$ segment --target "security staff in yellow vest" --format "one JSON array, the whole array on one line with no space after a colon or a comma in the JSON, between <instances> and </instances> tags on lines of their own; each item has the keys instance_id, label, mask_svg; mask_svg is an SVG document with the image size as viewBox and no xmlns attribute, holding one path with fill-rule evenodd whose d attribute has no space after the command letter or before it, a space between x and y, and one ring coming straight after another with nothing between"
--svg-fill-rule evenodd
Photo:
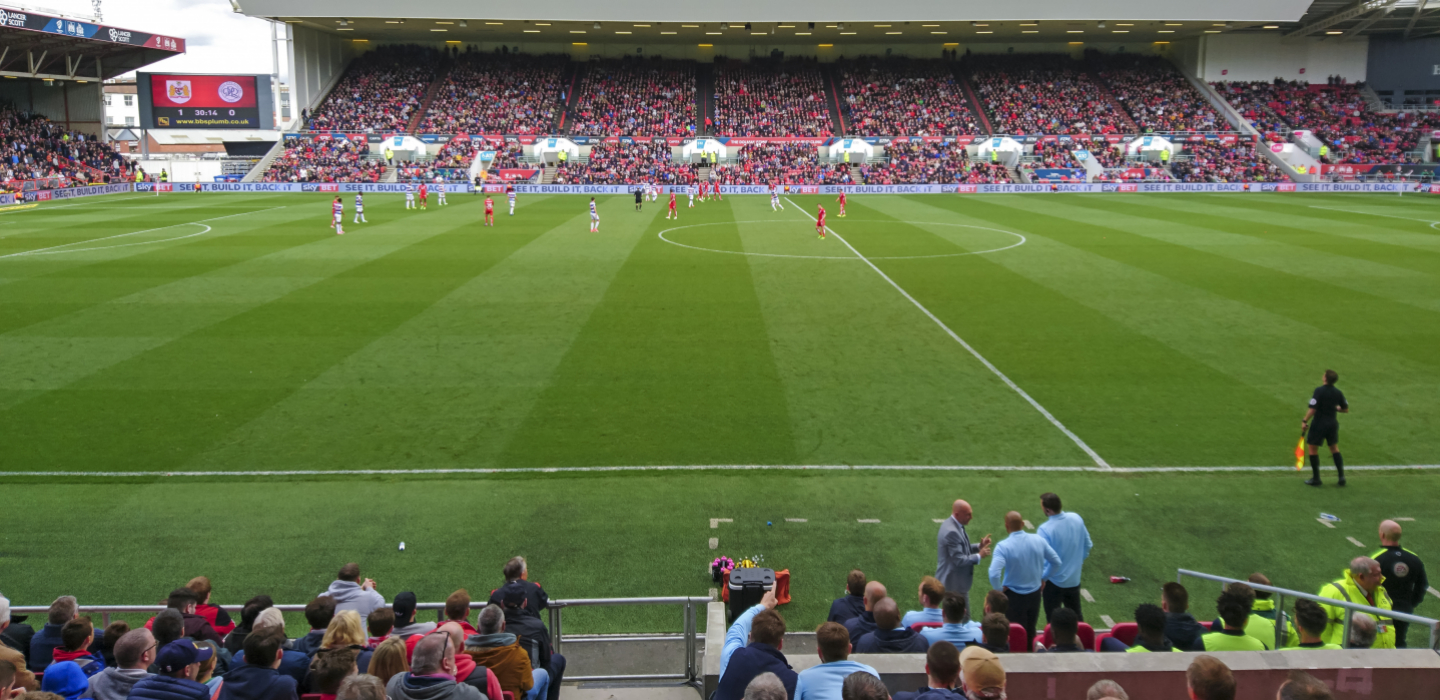
<instances>
[{"instance_id":1,"label":"security staff in yellow vest","mask_svg":"<svg viewBox=\"0 0 1440 700\"><path fill-rule=\"evenodd\" d=\"M1329 152L1329 148L1326 144L1322 144L1319 149L1319 155L1322 160L1327 157Z\"/></svg>"},{"instance_id":2,"label":"security staff in yellow vest","mask_svg":"<svg viewBox=\"0 0 1440 700\"><path fill-rule=\"evenodd\" d=\"M992 163L998 163L999 158L998 154L998 150L992 149L990 153Z\"/></svg>"},{"instance_id":3,"label":"security staff in yellow vest","mask_svg":"<svg viewBox=\"0 0 1440 700\"><path fill-rule=\"evenodd\" d=\"M162 171L159 177L160 183L168 183L168 172L162 168Z\"/></svg>"},{"instance_id":4,"label":"security staff in yellow vest","mask_svg":"<svg viewBox=\"0 0 1440 700\"><path fill-rule=\"evenodd\" d=\"M1135 620L1139 629L1134 645L1124 650L1128 653L1168 652L1179 652L1164 634L1166 614L1160 607L1152 604L1143 604L1134 609ZM1112 638L1106 638L1102 644L1102 651L1113 651Z\"/></svg>"},{"instance_id":5,"label":"security staff in yellow vest","mask_svg":"<svg viewBox=\"0 0 1440 700\"><path fill-rule=\"evenodd\" d=\"M562 149L557 153L559 164L562 168L566 165L568 158L568 151Z\"/></svg>"},{"instance_id":6,"label":"security staff in yellow vest","mask_svg":"<svg viewBox=\"0 0 1440 700\"><path fill-rule=\"evenodd\" d=\"M1294 607L1294 618L1299 628L1299 642L1294 648L1328 650L1339 650L1343 648L1339 645L1326 642L1321 638L1329 621L1321 605L1308 600L1298 599Z\"/></svg>"},{"instance_id":7,"label":"security staff in yellow vest","mask_svg":"<svg viewBox=\"0 0 1440 700\"><path fill-rule=\"evenodd\" d=\"M1274 610L1273 601L1259 599L1256 591L1245 583L1229 583L1225 590L1242 597L1250 611L1244 626L1245 632L1262 643L1266 650L1273 650L1275 645ZM1253 574L1249 580L1266 585L1270 583L1262 574ZM1288 627L1286 643L1297 641L1293 627ZM1222 628L1223 620L1216 620L1212 625L1212 629ZM1258 613L1262 608L1270 613L1269 617ZM1262 581L1255 581L1258 577Z\"/></svg>"},{"instance_id":8,"label":"security staff in yellow vest","mask_svg":"<svg viewBox=\"0 0 1440 700\"><path fill-rule=\"evenodd\" d=\"M1252 608L1251 624L1247 624L1247 633L1254 627L1258 633L1262 629L1256 619L1267 620L1270 624L1263 632L1269 635L1262 640L1268 647L1274 645L1274 625L1277 618L1275 607L1275 601L1271 599L1271 593L1253 590L1255 599ZM1286 638L1282 641L1282 647L1291 647L1298 643L1298 637L1295 627L1287 620ZM1270 580L1264 574L1256 572L1247 578L1250 583L1267 586L1271 585Z\"/></svg>"},{"instance_id":9,"label":"security staff in yellow vest","mask_svg":"<svg viewBox=\"0 0 1440 700\"><path fill-rule=\"evenodd\" d=\"M1170 153L1169 149L1161 150L1161 158L1162 166L1168 165L1168 161L1170 160Z\"/></svg>"},{"instance_id":10,"label":"security staff in yellow vest","mask_svg":"<svg viewBox=\"0 0 1440 700\"><path fill-rule=\"evenodd\" d=\"M1393 604L1386 590L1381 585L1385 580L1379 563L1374 559L1367 557L1356 557L1340 579L1324 585L1316 595L1324 597L1389 610L1393 610ZM1347 612L1346 608L1324 605L1329 622L1323 637L1324 641L1342 645ZM1381 649L1392 649L1396 647L1396 638L1393 620L1387 616L1369 615L1375 620L1377 628L1376 638L1372 648Z\"/></svg>"},{"instance_id":11,"label":"security staff in yellow vest","mask_svg":"<svg viewBox=\"0 0 1440 700\"><path fill-rule=\"evenodd\" d=\"M1250 599L1241 593L1231 590L1231 587L1242 584L1232 584L1217 598L1217 609L1223 624L1223 630L1209 632L1198 638L1190 651L1216 652L1221 651L1262 651L1268 649L1260 640L1247 634L1245 627L1250 617Z\"/></svg>"},{"instance_id":12,"label":"security staff in yellow vest","mask_svg":"<svg viewBox=\"0 0 1440 700\"><path fill-rule=\"evenodd\" d=\"M850 152L846 151L843 155L844 164L848 165L851 161L851 157Z\"/></svg>"},{"instance_id":13,"label":"security staff in yellow vest","mask_svg":"<svg viewBox=\"0 0 1440 700\"><path fill-rule=\"evenodd\" d=\"M135 174L135 182L139 183L143 182L145 177L143 169L137 168Z\"/></svg>"}]
</instances>

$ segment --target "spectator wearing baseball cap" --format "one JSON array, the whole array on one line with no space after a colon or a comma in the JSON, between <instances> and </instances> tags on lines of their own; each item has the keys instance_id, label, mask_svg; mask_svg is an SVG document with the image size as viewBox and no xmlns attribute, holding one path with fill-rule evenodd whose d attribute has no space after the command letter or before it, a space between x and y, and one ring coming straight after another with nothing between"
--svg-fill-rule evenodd
<instances>
[{"instance_id":1,"label":"spectator wearing baseball cap","mask_svg":"<svg viewBox=\"0 0 1440 700\"><path fill-rule=\"evenodd\" d=\"M68 700L77 700L88 688L88 678L80 666L72 661L54 662L47 668L44 674L41 686L42 691L56 694Z\"/></svg>"},{"instance_id":2,"label":"spectator wearing baseball cap","mask_svg":"<svg viewBox=\"0 0 1440 700\"><path fill-rule=\"evenodd\" d=\"M960 678L961 688L968 700L997 700L1004 697L1006 679L1005 672L998 657L990 651L978 646L966 647L960 656L961 673Z\"/></svg>"},{"instance_id":3,"label":"spectator wearing baseball cap","mask_svg":"<svg viewBox=\"0 0 1440 700\"><path fill-rule=\"evenodd\" d=\"M527 599L527 604L524 609L531 615L541 618L541 611L548 608L548 595L539 584L533 583L528 580L528 564L523 556L515 556L504 565L502 572L507 586L511 584L517 584L523 588ZM488 604L499 605L503 603L501 596L502 587L491 592Z\"/></svg>"},{"instance_id":4,"label":"spectator wearing baseball cap","mask_svg":"<svg viewBox=\"0 0 1440 700\"><path fill-rule=\"evenodd\" d=\"M165 645L158 652L156 662L157 673L138 682L131 688L130 700L209 700L212 692L208 686L196 680L202 662L214 657L213 648L201 645L191 638L182 638Z\"/></svg>"},{"instance_id":5,"label":"spectator wearing baseball cap","mask_svg":"<svg viewBox=\"0 0 1440 700\"><path fill-rule=\"evenodd\" d=\"M547 630L541 620L527 609L531 598L523 580L517 580L508 583L496 592L500 596L505 620L505 630L516 635L521 646L529 653L532 667L545 669L549 673L550 683L547 692L548 700L558 700L560 684L566 664L564 656L553 652L553 645Z\"/></svg>"},{"instance_id":6,"label":"spectator wearing baseball cap","mask_svg":"<svg viewBox=\"0 0 1440 700\"><path fill-rule=\"evenodd\" d=\"M436 624L431 622L423 623L417 623L415 619L417 603L416 595L412 592L404 591L395 596L392 606L394 614L394 625L391 635L406 639L412 636L428 634L436 629Z\"/></svg>"}]
</instances>

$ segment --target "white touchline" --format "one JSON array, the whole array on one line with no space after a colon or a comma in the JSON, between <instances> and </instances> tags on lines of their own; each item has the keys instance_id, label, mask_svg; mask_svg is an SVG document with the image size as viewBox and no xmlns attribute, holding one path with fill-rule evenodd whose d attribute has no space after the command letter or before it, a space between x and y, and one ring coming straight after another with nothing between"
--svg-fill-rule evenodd
<instances>
[{"instance_id":1,"label":"white touchline","mask_svg":"<svg viewBox=\"0 0 1440 700\"><path fill-rule=\"evenodd\" d=\"M1353 544L1358 547L1364 548L1364 543L1352 536L1346 538Z\"/></svg>"},{"instance_id":2,"label":"white touchline","mask_svg":"<svg viewBox=\"0 0 1440 700\"><path fill-rule=\"evenodd\" d=\"M1083 599L1087 602L1094 603L1095 601L1092 594L1086 588L1081 588L1080 593Z\"/></svg>"},{"instance_id":3,"label":"white touchline","mask_svg":"<svg viewBox=\"0 0 1440 700\"><path fill-rule=\"evenodd\" d=\"M207 230L179 238L186 238L209 232L212 228L204 226L204 222L215 221L260 212L286 208L286 206L255 210L197 221L180 223L161 227L74 242L38 249L24 251L1 256L0 259L41 254L54 254L46 251L67 252L82 252L97 249L91 248L56 251L69 246L96 242L189 225L199 225ZM127 244L120 246L106 246L101 248L124 247L140 244Z\"/></svg>"},{"instance_id":4,"label":"white touchline","mask_svg":"<svg viewBox=\"0 0 1440 700\"><path fill-rule=\"evenodd\" d=\"M1440 598L1440 591L1433 587L1429 587L1428 592L1435 597Z\"/></svg>"},{"instance_id":5,"label":"white touchline","mask_svg":"<svg viewBox=\"0 0 1440 700\"><path fill-rule=\"evenodd\" d=\"M1368 216L1377 216L1389 218L1394 218L1429 223L1440 223L1434 220L1428 220L1385 214L1366 212L1362 212L1314 205L1310 205L1311 208L1342 212Z\"/></svg>"},{"instance_id":6,"label":"white touchline","mask_svg":"<svg viewBox=\"0 0 1440 700\"><path fill-rule=\"evenodd\" d=\"M1026 392L971 346L943 322L850 244L839 234L827 225L826 230L833 234L852 252L941 328L953 339L1032 406L1079 447L1102 469L1110 469L1110 465L1106 462L1077 435L1071 431ZM786 202L814 221L816 219L810 213L786 197Z\"/></svg>"},{"instance_id":7,"label":"white touchline","mask_svg":"<svg viewBox=\"0 0 1440 700\"><path fill-rule=\"evenodd\" d=\"M40 212L60 208L66 208L108 203L129 199L144 198L152 197L149 195L137 195L134 196L75 203L49 206L44 206L26 210L19 210L12 212L3 212L3 214Z\"/></svg>"},{"instance_id":8,"label":"white touchline","mask_svg":"<svg viewBox=\"0 0 1440 700\"><path fill-rule=\"evenodd\" d=\"M785 521L795 523L804 523L808 522L807 519L801 518L786 518Z\"/></svg>"},{"instance_id":9,"label":"white touchline","mask_svg":"<svg viewBox=\"0 0 1440 700\"><path fill-rule=\"evenodd\" d=\"M1408 521L1412 522L1416 520L1412 517L1397 517L1392 519L1396 520L1397 522L1402 521Z\"/></svg>"},{"instance_id":10,"label":"white touchline","mask_svg":"<svg viewBox=\"0 0 1440 700\"><path fill-rule=\"evenodd\" d=\"M857 522L867 524L879 524L881 521L878 519L857 519Z\"/></svg>"}]
</instances>

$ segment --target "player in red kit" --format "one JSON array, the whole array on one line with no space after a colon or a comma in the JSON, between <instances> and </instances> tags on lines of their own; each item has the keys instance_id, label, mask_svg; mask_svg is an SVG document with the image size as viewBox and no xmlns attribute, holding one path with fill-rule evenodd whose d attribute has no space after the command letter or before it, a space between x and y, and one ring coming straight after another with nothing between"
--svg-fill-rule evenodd
<instances>
[{"instance_id":1,"label":"player in red kit","mask_svg":"<svg viewBox=\"0 0 1440 700\"><path fill-rule=\"evenodd\" d=\"M846 216L846 205L847 201L845 192L842 187L839 193L838 201L839 203L839 216L843 218Z\"/></svg>"},{"instance_id":2,"label":"player in red kit","mask_svg":"<svg viewBox=\"0 0 1440 700\"><path fill-rule=\"evenodd\" d=\"M823 206L818 206L818 214L816 222L816 228L820 238L825 239L825 220L826 212Z\"/></svg>"},{"instance_id":3,"label":"player in red kit","mask_svg":"<svg viewBox=\"0 0 1440 700\"><path fill-rule=\"evenodd\" d=\"M425 210L427 207L427 202L428 190L427 185L422 181L418 188L420 208Z\"/></svg>"},{"instance_id":4,"label":"player in red kit","mask_svg":"<svg viewBox=\"0 0 1440 700\"><path fill-rule=\"evenodd\" d=\"M485 225L494 227L494 205L493 200L488 194L484 201L485 213Z\"/></svg>"},{"instance_id":5,"label":"player in red kit","mask_svg":"<svg viewBox=\"0 0 1440 700\"><path fill-rule=\"evenodd\" d=\"M669 206L666 218L668 219L673 218L678 221L678 215L676 199L676 195L672 187L669 197Z\"/></svg>"}]
</instances>

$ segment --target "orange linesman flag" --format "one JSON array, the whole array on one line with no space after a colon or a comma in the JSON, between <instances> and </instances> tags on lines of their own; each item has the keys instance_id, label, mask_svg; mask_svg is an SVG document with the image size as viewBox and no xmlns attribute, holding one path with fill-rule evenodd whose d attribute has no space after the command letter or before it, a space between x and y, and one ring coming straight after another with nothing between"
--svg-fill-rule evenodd
<instances>
[{"instance_id":1,"label":"orange linesman flag","mask_svg":"<svg viewBox=\"0 0 1440 700\"><path fill-rule=\"evenodd\" d=\"M1296 457L1295 468L1298 472L1301 470L1303 466L1305 457L1305 436L1302 434L1297 445L1295 452L1295 459Z\"/></svg>"}]
</instances>

